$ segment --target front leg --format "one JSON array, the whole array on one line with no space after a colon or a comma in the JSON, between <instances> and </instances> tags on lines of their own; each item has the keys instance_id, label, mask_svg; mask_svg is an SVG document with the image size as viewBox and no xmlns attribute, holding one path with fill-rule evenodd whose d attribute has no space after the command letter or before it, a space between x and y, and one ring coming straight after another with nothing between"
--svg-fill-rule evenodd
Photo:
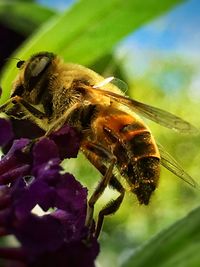
<instances>
[{"instance_id":1,"label":"front leg","mask_svg":"<svg viewBox=\"0 0 200 267\"><path fill-rule=\"evenodd\" d=\"M17 96L13 96L15 97L10 98L6 103L1 106L0 107L0 112L3 112L9 116L11 116L15 118L16 119L27 119L31 121L37 125L42 129L46 131L48 128L48 119L46 115L42 112L37 109L33 106L31 105L21 97Z\"/></svg>"}]
</instances>

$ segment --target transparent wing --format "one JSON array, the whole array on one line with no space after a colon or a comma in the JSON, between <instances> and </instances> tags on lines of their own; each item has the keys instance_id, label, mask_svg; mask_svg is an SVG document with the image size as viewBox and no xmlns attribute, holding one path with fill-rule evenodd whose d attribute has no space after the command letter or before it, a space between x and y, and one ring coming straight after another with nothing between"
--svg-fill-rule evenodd
<instances>
[{"instance_id":1,"label":"transparent wing","mask_svg":"<svg viewBox=\"0 0 200 267\"><path fill-rule=\"evenodd\" d=\"M118 102L127 106L135 112L140 114L145 117L161 125L179 132L189 134L198 134L199 130L188 122L182 119L181 118L161 109L154 107L129 98L125 96L121 95L105 90L100 90L94 88L90 90L93 90L99 94L107 95L117 102Z\"/></svg>"},{"instance_id":2,"label":"transparent wing","mask_svg":"<svg viewBox=\"0 0 200 267\"><path fill-rule=\"evenodd\" d=\"M126 93L128 91L128 87L127 83L126 83L120 79L117 78L113 76L106 78L102 81L93 86L93 88L100 89L104 86L105 86L110 83L116 86L124 93Z\"/></svg>"},{"instance_id":3,"label":"transparent wing","mask_svg":"<svg viewBox=\"0 0 200 267\"><path fill-rule=\"evenodd\" d=\"M112 84L116 86L124 93L126 93L128 91L128 87L127 83L126 83L122 80L114 77L111 82Z\"/></svg>"},{"instance_id":4,"label":"transparent wing","mask_svg":"<svg viewBox=\"0 0 200 267\"><path fill-rule=\"evenodd\" d=\"M198 188L200 189L199 184L188 174L187 174L177 161L164 149L162 145L158 144L157 143L160 152L161 160L161 164L167 169L183 180L187 183L193 187Z\"/></svg>"},{"instance_id":5,"label":"transparent wing","mask_svg":"<svg viewBox=\"0 0 200 267\"><path fill-rule=\"evenodd\" d=\"M100 82L95 85L93 85L93 88L97 88L97 89L102 87L113 81L115 79L112 75L111 77L106 78Z\"/></svg>"}]
</instances>

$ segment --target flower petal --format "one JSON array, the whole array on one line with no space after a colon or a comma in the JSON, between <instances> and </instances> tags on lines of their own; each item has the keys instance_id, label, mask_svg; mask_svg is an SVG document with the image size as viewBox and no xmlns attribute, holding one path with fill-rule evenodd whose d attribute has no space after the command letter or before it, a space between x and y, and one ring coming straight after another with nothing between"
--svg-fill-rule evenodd
<instances>
[{"instance_id":1,"label":"flower petal","mask_svg":"<svg viewBox=\"0 0 200 267\"><path fill-rule=\"evenodd\" d=\"M33 152L34 161L33 164L35 166L40 165L49 161L55 158L59 158L58 148L57 147L55 143L51 140L47 138L42 138L34 145Z\"/></svg>"},{"instance_id":2,"label":"flower petal","mask_svg":"<svg viewBox=\"0 0 200 267\"><path fill-rule=\"evenodd\" d=\"M80 145L81 136L80 133L77 132L77 130L67 125L64 125L62 128L55 132L50 135L50 138L55 142L58 147L60 156L61 159L68 158L73 158L77 157L78 152Z\"/></svg>"}]
</instances>

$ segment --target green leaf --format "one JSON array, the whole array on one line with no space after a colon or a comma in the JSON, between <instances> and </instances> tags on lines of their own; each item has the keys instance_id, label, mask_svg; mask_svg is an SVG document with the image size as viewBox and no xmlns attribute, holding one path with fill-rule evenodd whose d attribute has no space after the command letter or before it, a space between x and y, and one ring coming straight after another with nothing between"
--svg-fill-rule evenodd
<instances>
[{"instance_id":1,"label":"green leaf","mask_svg":"<svg viewBox=\"0 0 200 267\"><path fill-rule=\"evenodd\" d=\"M136 0L101 0L101 2L94 0L82 0L73 5L71 8L59 16L55 16L50 20L39 28L39 30L20 47L14 56L23 59L27 59L31 55L40 51L51 51L57 53L66 60L86 65L90 65L96 60L107 53L109 53L116 43L128 34L142 26L143 24L167 11L178 3L183 2L180 0L170 0L160 1L150 0L146 1ZM2 101L5 101L8 97L11 85L11 83L16 75L17 71L13 63L14 62L9 62L4 69L1 83L4 93L2 97Z\"/></svg>"},{"instance_id":2,"label":"green leaf","mask_svg":"<svg viewBox=\"0 0 200 267\"><path fill-rule=\"evenodd\" d=\"M200 208L198 208L191 212L188 216L181 220L177 222L168 229L163 231L152 239L146 244L134 252L134 253L124 265L123 263L123 267L163 267L200 267L200 232L199 228L200 224Z\"/></svg>"},{"instance_id":3,"label":"green leaf","mask_svg":"<svg viewBox=\"0 0 200 267\"><path fill-rule=\"evenodd\" d=\"M55 14L55 11L46 7L33 3L29 2L15 1L1 1L0 4L0 22L10 28L17 32L26 36L33 32L36 29L43 23L48 20L51 16Z\"/></svg>"}]
</instances>

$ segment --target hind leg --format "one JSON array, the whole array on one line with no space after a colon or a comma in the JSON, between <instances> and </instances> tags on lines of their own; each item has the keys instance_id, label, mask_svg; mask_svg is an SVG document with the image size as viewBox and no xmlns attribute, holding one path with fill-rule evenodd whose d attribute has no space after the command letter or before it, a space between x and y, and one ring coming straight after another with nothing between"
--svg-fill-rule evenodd
<instances>
[{"instance_id":1,"label":"hind leg","mask_svg":"<svg viewBox=\"0 0 200 267\"><path fill-rule=\"evenodd\" d=\"M92 224L94 210L94 206L97 201L103 193L106 187L109 185L114 189L115 189L121 194L115 200L111 200L106 206L106 207L101 210L99 214L95 234L97 238L100 233L103 224L104 216L112 214L116 212L120 206L124 196L125 190L117 179L113 174L113 169L116 162L116 158L107 150L103 147L94 143L87 143L81 147L84 147L83 151L88 159L100 172L103 176L100 182L88 201L88 211L87 215L86 224L90 228ZM103 163L106 159L109 160L110 164L108 167Z\"/></svg>"},{"instance_id":2,"label":"hind leg","mask_svg":"<svg viewBox=\"0 0 200 267\"><path fill-rule=\"evenodd\" d=\"M96 229L95 234L96 237L98 238L99 235L103 224L104 218L104 217L115 213L119 208L123 200L125 194L125 190L121 184L117 179L117 178L113 176L110 181L110 184L113 189L117 190L120 194L116 199L109 201L107 205L99 212Z\"/></svg>"}]
</instances>

